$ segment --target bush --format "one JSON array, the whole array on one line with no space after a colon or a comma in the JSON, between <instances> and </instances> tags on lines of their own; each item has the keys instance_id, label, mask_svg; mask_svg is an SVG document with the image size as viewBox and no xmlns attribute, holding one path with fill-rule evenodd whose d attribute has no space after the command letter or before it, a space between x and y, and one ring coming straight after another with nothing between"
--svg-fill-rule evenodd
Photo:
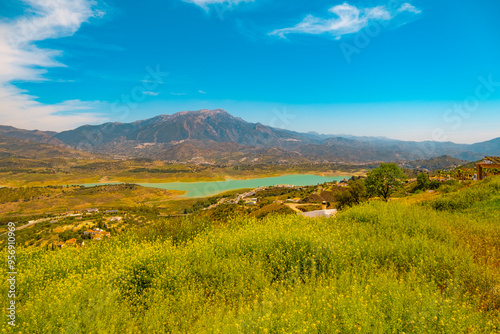
<instances>
[{"instance_id":1,"label":"bush","mask_svg":"<svg viewBox=\"0 0 500 334\"><path fill-rule=\"evenodd\" d=\"M454 182L450 182L440 187L439 190L446 194L430 202L430 205L437 210L461 210L469 208L478 202L485 201L489 199L500 190L500 178L495 178L497 179L477 184L458 192L454 189L458 189L461 185L458 181Z\"/></svg>"},{"instance_id":2,"label":"bush","mask_svg":"<svg viewBox=\"0 0 500 334\"><path fill-rule=\"evenodd\" d=\"M444 182L439 185L438 190L443 193L448 193L455 192L462 188L462 185L460 181L456 180L452 179L454 180L449 180Z\"/></svg>"},{"instance_id":3,"label":"bush","mask_svg":"<svg viewBox=\"0 0 500 334\"><path fill-rule=\"evenodd\" d=\"M64 242L70 239L76 238L77 239L81 238L81 237L78 233L71 230L67 230L59 234L59 240Z\"/></svg>"}]
</instances>

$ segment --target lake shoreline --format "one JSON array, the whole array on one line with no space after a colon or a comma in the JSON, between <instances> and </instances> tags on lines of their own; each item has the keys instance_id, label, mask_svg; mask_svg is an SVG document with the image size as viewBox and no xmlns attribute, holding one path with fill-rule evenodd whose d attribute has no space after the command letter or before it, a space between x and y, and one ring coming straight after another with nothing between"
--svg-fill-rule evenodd
<instances>
[{"instance_id":1,"label":"lake shoreline","mask_svg":"<svg viewBox=\"0 0 500 334\"><path fill-rule=\"evenodd\" d=\"M351 177L346 175L338 176L323 176L312 174L290 174L273 177L242 179L228 179L222 181L174 182L146 183L142 182L138 183L133 183L141 186L169 190L186 191L183 195L178 196L178 198L202 198L216 195L227 191L250 188L255 189L255 188L282 185L305 186L318 184L327 182L338 181ZM111 181L104 183L98 183L78 184L87 187L128 183L130 182L117 182Z\"/></svg>"}]
</instances>

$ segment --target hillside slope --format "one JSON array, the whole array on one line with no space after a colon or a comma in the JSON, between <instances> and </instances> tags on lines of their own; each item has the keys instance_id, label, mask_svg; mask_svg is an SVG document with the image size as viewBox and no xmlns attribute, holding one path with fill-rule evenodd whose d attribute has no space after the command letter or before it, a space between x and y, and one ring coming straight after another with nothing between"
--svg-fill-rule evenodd
<instances>
[{"instance_id":1,"label":"hillside slope","mask_svg":"<svg viewBox=\"0 0 500 334\"><path fill-rule=\"evenodd\" d=\"M165 220L127 234L80 248L68 248L57 251L19 249L18 279L23 303L18 304L19 331L51 333L69 332L178 333L266 333L402 332L429 333L492 333L500 331L500 270L497 262L500 257L500 178L492 178L455 193L413 202L373 202L344 211L337 218L315 220L293 215L271 217L260 220L237 217L219 226L191 218L175 223ZM2 301L7 302L7 286L2 284ZM9 326L3 321L1 328Z\"/></svg>"},{"instance_id":2,"label":"hillside slope","mask_svg":"<svg viewBox=\"0 0 500 334\"><path fill-rule=\"evenodd\" d=\"M30 130L26 130L15 128L16 127L6 126L0 125L0 136L14 138L47 144L56 145L60 145L67 146L63 142L58 139L54 137L57 133L49 131Z\"/></svg>"},{"instance_id":3,"label":"hillside slope","mask_svg":"<svg viewBox=\"0 0 500 334\"><path fill-rule=\"evenodd\" d=\"M404 168L431 171L443 170L445 171L454 169L459 166L464 166L470 163L465 160L456 159L447 155L443 156L424 160L418 160L401 163L400 166Z\"/></svg>"},{"instance_id":4,"label":"hillside slope","mask_svg":"<svg viewBox=\"0 0 500 334\"><path fill-rule=\"evenodd\" d=\"M5 158L28 159L39 159L64 158L87 158L93 156L89 153L76 150L63 146L45 144L29 140L2 136L0 134L0 157Z\"/></svg>"}]
</instances>

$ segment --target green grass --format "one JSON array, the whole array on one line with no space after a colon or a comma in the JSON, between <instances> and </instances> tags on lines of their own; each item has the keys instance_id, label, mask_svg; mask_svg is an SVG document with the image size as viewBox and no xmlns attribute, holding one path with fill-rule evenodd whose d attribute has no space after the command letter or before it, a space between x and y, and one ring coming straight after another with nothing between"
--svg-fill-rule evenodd
<instances>
[{"instance_id":1,"label":"green grass","mask_svg":"<svg viewBox=\"0 0 500 334\"><path fill-rule=\"evenodd\" d=\"M498 182L498 178L488 178L479 185L473 185L461 191L457 191L458 189L440 197L430 203L436 210L461 210L473 207L479 203L484 203L488 200L493 199L499 195L500 191L500 182Z\"/></svg>"},{"instance_id":2,"label":"green grass","mask_svg":"<svg viewBox=\"0 0 500 334\"><path fill-rule=\"evenodd\" d=\"M500 272L498 265L500 250L500 225L498 213L500 177L462 190L439 196L423 204L402 200L387 203L375 201L343 211L334 219L307 219L297 215L275 215L260 220L236 215L232 218L214 225L193 217L173 222L168 220L83 248L46 251L39 249L18 249L18 332L27 333L395 333L492 333L500 332ZM0 293L5 304L7 293L5 283ZM1 329L10 330L4 320Z\"/></svg>"}]
</instances>

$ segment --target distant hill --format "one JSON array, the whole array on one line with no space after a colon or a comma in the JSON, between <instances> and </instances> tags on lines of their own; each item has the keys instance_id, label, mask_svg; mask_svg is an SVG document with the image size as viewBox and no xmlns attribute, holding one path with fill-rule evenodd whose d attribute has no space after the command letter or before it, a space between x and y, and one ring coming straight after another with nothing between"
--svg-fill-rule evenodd
<instances>
[{"instance_id":1,"label":"distant hill","mask_svg":"<svg viewBox=\"0 0 500 334\"><path fill-rule=\"evenodd\" d=\"M2 136L0 134L0 158L32 159L70 158L87 158L91 156L91 154L75 150L67 147L45 144L28 140Z\"/></svg>"},{"instance_id":2,"label":"distant hill","mask_svg":"<svg viewBox=\"0 0 500 334\"><path fill-rule=\"evenodd\" d=\"M487 154L488 155L499 156L500 154L500 137L495 139L487 141L474 144L471 145L472 150L475 152L482 152Z\"/></svg>"},{"instance_id":3,"label":"distant hill","mask_svg":"<svg viewBox=\"0 0 500 334\"><path fill-rule=\"evenodd\" d=\"M333 162L364 163L368 162L425 160L446 155L461 160L474 161L482 158L486 155L500 155L500 138L471 145L448 142L416 142L395 140L382 137L367 137L324 135L312 132L302 133L275 128L258 123L249 123L220 109L214 110L184 111L170 115L160 115L149 119L128 123L107 123L99 125L87 125L60 133L22 130L9 127L0 127L0 135L57 145L66 145L79 150L95 152L117 157L145 157L164 160L189 161L195 159L217 163L247 163L255 161L268 163Z\"/></svg>"},{"instance_id":4,"label":"distant hill","mask_svg":"<svg viewBox=\"0 0 500 334\"><path fill-rule=\"evenodd\" d=\"M443 156L424 160L418 160L400 163L400 166L405 168L431 171L444 170L442 171L452 170L459 166L464 166L470 163L464 160L457 159L446 155Z\"/></svg>"},{"instance_id":5,"label":"distant hill","mask_svg":"<svg viewBox=\"0 0 500 334\"><path fill-rule=\"evenodd\" d=\"M277 129L257 123L249 123L237 117L232 116L224 110L204 110L188 112L181 112L171 115L161 115L150 119L128 123L108 123L94 126L86 125L73 130L65 131L55 135L56 138L69 145L76 148L98 147L109 143L131 141L138 143L152 143L156 144L167 143L174 145L181 141L191 140L198 141L228 142L257 147L284 147L290 141L301 141L306 140L304 135L290 131Z\"/></svg>"},{"instance_id":6,"label":"distant hill","mask_svg":"<svg viewBox=\"0 0 500 334\"><path fill-rule=\"evenodd\" d=\"M10 126L4 126L0 125L0 136L15 138L19 139L28 140L33 142L37 142L47 144L68 146L54 136L58 133L56 132L47 131L31 130L26 130L20 129Z\"/></svg>"}]
</instances>

